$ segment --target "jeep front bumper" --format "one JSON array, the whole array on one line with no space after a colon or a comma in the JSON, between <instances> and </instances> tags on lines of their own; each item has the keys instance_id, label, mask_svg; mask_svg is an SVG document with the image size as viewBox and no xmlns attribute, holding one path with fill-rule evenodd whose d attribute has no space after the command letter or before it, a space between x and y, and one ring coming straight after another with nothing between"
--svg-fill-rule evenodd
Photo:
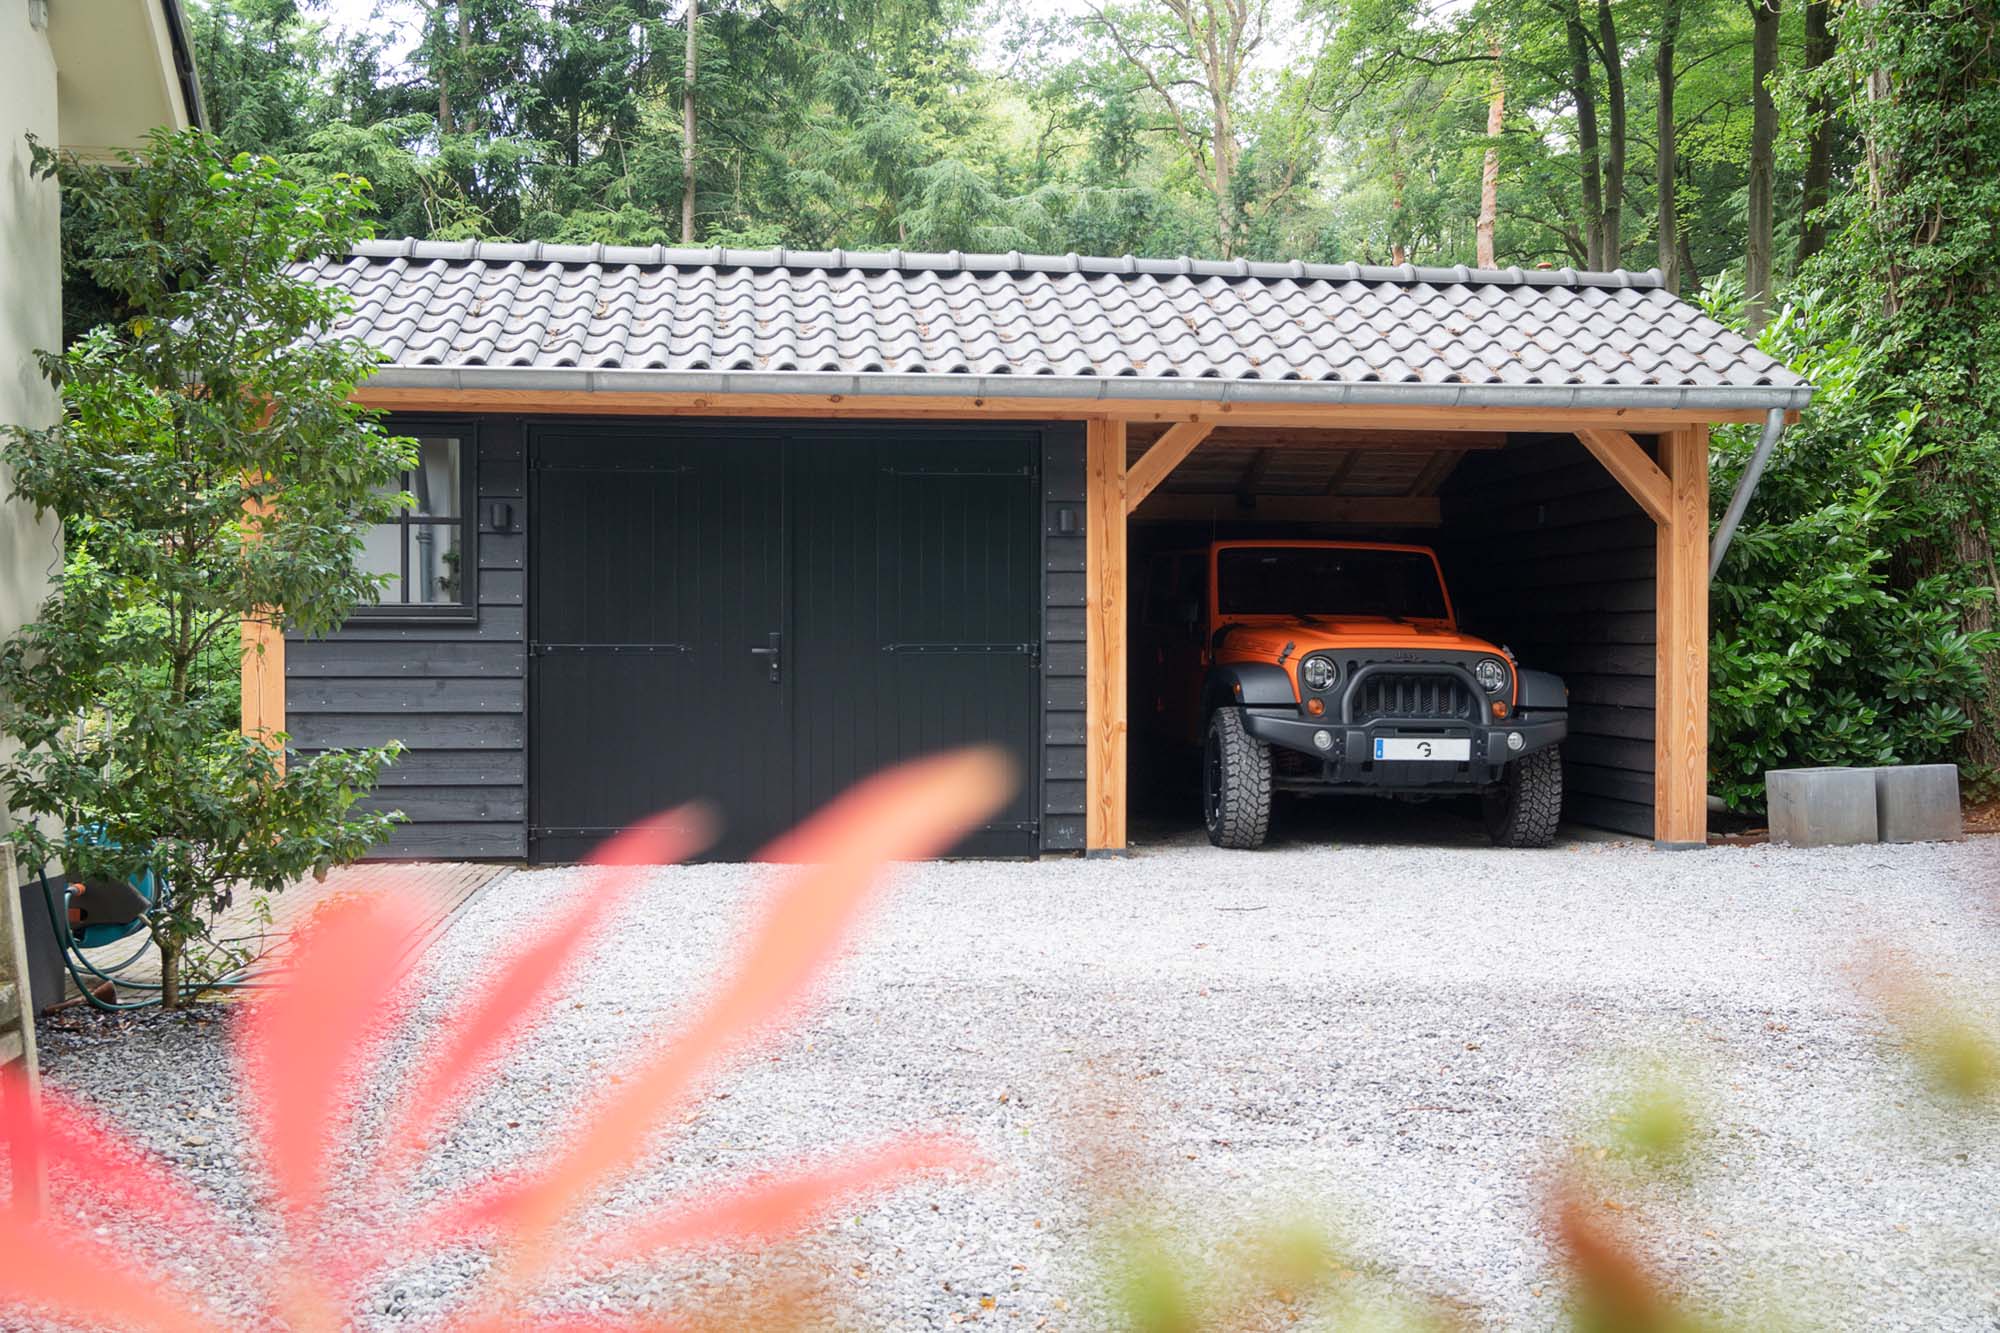
<instances>
[{"instance_id":1,"label":"jeep front bumper","mask_svg":"<svg viewBox=\"0 0 2000 1333\"><path fill-rule=\"evenodd\" d=\"M1565 710L1537 710L1496 718L1482 712L1471 717L1354 717L1358 676L1339 691L1339 716L1311 716L1301 708L1241 707L1246 731L1280 751L1273 778L1281 790L1358 790L1418 792L1456 789L1475 790L1501 781L1507 762L1559 743L1568 735ZM1362 671L1461 676L1483 708L1485 694L1462 668L1449 665L1396 664ZM1420 757L1435 749L1440 757Z\"/></svg>"},{"instance_id":2,"label":"jeep front bumper","mask_svg":"<svg viewBox=\"0 0 2000 1333\"><path fill-rule=\"evenodd\" d=\"M1561 742L1567 736L1567 717L1560 713L1517 716L1487 726L1384 719L1353 725L1306 717L1295 711L1242 709L1246 729L1258 739L1316 762L1303 770L1296 764L1280 764L1277 779L1280 788L1347 787L1392 790L1487 786L1500 780L1507 762ZM1376 739L1467 740L1467 759L1375 759ZM1519 749L1509 746L1510 733L1521 737Z\"/></svg>"}]
</instances>

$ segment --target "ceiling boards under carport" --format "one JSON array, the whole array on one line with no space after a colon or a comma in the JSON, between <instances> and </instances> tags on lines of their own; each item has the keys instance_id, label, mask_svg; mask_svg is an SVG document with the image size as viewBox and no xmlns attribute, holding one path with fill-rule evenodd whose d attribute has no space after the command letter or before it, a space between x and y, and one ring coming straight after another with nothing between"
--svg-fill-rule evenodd
<instances>
[{"instance_id":1,"label":"ceiling boards under carport","mask_svg":"<svg viewBox=\"0 0 2000 1333\"><path fill-rule=\"evenodd\" d=\"M1508 441L1505 431L1339 430L1288 428L1224 427L1214 430L1131 512L1135 521L1263 521L1316 523L1378 528L1435 527L1441 520L1438 492L1468 453L1501 449ZM1162 425L1134 426L1128 432L1128 461L1136 463L1169 427Z\"/></svg>"}]
</instances>

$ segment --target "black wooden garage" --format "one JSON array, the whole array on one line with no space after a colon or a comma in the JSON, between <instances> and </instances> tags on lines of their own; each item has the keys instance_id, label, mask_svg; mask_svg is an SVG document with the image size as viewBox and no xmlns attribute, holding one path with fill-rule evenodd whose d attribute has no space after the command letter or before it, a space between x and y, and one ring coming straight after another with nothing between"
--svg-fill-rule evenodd
<instances>
[{"instance_id":1,"label":"black wooden garage","mask_svg":"<svg viewBox=\"0 0 2000 1333\"><path fill-rule=\"evenodd\" d=\"M407 815L384 854L566 861L643 814L695 797L719 803L728 828L719 856L743 856L859 777L897 759L977 739L1008 748L1027 777L1014 803L962 850L1001 855L1123 847L1127 774L1127 533L1147 521L1387 535L1436 545L1477 623L1582 687L1570 816L1679 842L1698 837L1705 762L1707 422L1760 420L1804 404L1809 388L1645 276L1059 257L710 251L391 241L299 269L352 298L343 330L378 347L387 366L358 396L422 443L412 516L370 536L366 559L392 579L391 596L327 638L268 642L245 658L245 725L308 752L401 739L408 750L369 801Z\"/></svg>"},{"instance_id":2,"label":"black wooden garage","mask_svg":"<svg viewBox=\"0 0 2000 1333\"><path fill-rule=\"evenodd\" d=\"M1000 742L1030 775L1037 770L1044 591L1038 501L1043 438L1037 429L723 423L560 423L527 427L529 551L529 855L538 860L569 860L641 816L694 799L713 801L724 814L723 857L744 857L855 781L895 761L974 741ZM1013 856L1039 852L1039 785L1031 781L965 851Z\"/></svg>"}]
</instances>

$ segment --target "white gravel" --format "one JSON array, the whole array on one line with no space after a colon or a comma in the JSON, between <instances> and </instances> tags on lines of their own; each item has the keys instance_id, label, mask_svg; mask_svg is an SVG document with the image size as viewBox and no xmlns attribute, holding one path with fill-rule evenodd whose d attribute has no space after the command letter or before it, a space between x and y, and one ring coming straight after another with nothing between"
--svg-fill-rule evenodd
<instances>
[{"instance_id":1,"label":"white gravel","mask_svg":"<svg viewBox=\"0 0 2000 1333\"><path fill-rule=\"evenodd\" d=\"M1443 1303L1479 1327L1548 1327L1561 1319L1563 1284L1541 1221L1555 1166L1594 1158L1606 1105L1642 1061L1667 1061L1701 1104L1695 1162L1660 1179L1608 1175L1606 1214L1697 1300L1751 1327L2000 1328L2000 1113L1954 1110L1929 1088L1857 982L1857 967L1885 946L1989 1016L2000 1012L2000 837L1953 845L1811 851L1758 847L1661 854L1639 843L1582 842L1545 852L1496 852L1438 817L1360 804L1261 854L1219 853L1179 833L1120 859L904 867L865 940L806 1023L720 1082L617 1207L714 1182L779 1157L918 1125L967 1133L994 1164L978 1179L930 1180L857 1209L780 1254L678 1257L563 1296L565 1305L663 1312L794 1276L824 1284L845 1327L1100 1327L1110 1321L1097 1261L1107 1195L1121 1182L1197 1256L1255 1220L1312 1214L1336 1228L1356 1272L1347 1289ZM430 1184L472 1181L531 1158L577 1096L660 1032L725 949L760 880L747 866L668 869L431 1168ZM49 1082L105 1106L242 1215L248 1192L215 1020L71 1021L44 1039ZM422 1024L497 950L532 930L585 882L576 871L516 872L485 891L430 951ZM458 1255L394 1274L361 1317L382 1326L428 1323L462 1291L475 1261Z\"/></svg>"}]
</instances>

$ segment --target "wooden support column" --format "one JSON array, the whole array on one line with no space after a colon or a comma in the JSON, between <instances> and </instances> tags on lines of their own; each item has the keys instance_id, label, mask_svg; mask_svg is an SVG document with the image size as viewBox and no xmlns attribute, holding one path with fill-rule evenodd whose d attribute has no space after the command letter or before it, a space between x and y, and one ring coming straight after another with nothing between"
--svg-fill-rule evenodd
<instances>
[{"instance_id":1,"label":"wooden support column","mask_svg":"<svg viewBox=\"0 0 2000 1333\"><path fill-rule=\"evenodd\" d=\"M1127 522L1127 427L1123 420L1095 418L1087 422L1086 587L1086 848L1091 851L1123 850L1126 842L1127 691Z\"/></svg>"},{"instance_id":2,"label":"wooden support column","mask_svg":"<svg viewBox=\"0 0 2000 1333\"><path fill-rule=\"evenodd\" d=\"M1667 846L1702 846L1707 836L1709 508L1708 481L1708 427L1694 426L1660 435L1660 464L1669 484L1666 518L1656 524L1657 640L1655 744L1655 842Z\"/></svg>"},{"instance_id":3,"label":"wooden support column","mask_svg":"<svg viewBox=\"0 0 2000 1333\"><path fill-rule=\"evenodd\" d=\"M285 669L285 643L281 629L268 618L246 617L239 623L242 660L241 693L241 728L244 735L261 740L277 752L279 765L283 767L283 749L275 737L286 730Z\"/></svg>"},{"instance_id":4,"label":"wooden support column","mask_svg":"<svg viewBox=\"0 0 2000 1333\"><path fill-rule=\"evenodd\" d=\"M275 751L280 771L284 765L284 749L276 737L286 729L285 671L285 647L280 616L275 610L243 618L239 624L241 664L241 731L245 736L258 739ZM246 535L252 541L259 536L262 516L269 513L269 505L253 497L245 506L252 515Z\"/></svg>"}]
</instances>

